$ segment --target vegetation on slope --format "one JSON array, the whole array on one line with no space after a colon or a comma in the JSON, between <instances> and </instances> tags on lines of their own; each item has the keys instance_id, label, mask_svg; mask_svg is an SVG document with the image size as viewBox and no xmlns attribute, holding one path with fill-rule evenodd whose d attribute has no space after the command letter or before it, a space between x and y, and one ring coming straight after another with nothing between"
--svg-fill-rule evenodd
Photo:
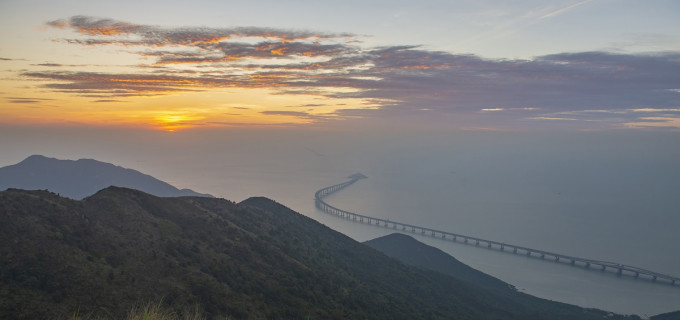
<instances>
[{"instance_id":1,"label":"vegetation on slope","mask_svg":"<svg viewBox=\"0 0 680 320\"><path fill-rule=\"evenodd\" d=\"M122 319L139 301L161 301L175 313L198 304L206 318L230 317L241 319L349 319L600 319L608 313L574 307L555 310L517 308L507 301L499 300L472 284L438 273L407 266L268 199L253 198L238 204L222 199L194 197L160 198L130 189L111 187L81 201L72 200L44 191L8 190L0 193L0 284L0 318L27 319L70 318L77 309L80 314Z\"/></svg>"}]
</instances>

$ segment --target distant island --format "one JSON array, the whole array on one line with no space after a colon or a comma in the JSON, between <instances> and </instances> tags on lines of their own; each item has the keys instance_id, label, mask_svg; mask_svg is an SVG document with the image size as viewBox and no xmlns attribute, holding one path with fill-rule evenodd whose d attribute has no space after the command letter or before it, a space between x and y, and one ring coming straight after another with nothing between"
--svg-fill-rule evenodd
<instances>
[{"instance_id":1,"label":"distant island","mask_svg":"<svg viewBox=\"0 0 680 320\"><path fill-rule=\"evenodd\" d=\"M82 199L110 186L115 186L136 189L154 195L164 197L191 196L212 197L212 195L199 193L189 189L179 189L167 183L138 171L91 159L67 160L61 160L40 155L33 155L16 164L0 168L0 190L11 188L31 190L45 189L73 199Z\"/></svg>"}]
</instances>

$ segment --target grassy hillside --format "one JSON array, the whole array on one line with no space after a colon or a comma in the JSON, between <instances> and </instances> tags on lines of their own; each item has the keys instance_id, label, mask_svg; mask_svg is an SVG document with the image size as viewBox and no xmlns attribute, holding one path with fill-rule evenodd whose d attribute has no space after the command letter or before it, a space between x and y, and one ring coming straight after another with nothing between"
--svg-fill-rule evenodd
<instances>
[{"instance_id":1,"label":"grassy hillside","mask_svg":"<svg viewBox=\"0 0 680 320\"><path fill-rule=\"evenodd\" d=\"M141 302L162 301L169 308L180 313L197 305L208 319L228 316L239 319L529 319L601 319L608 313L574 307L551 310L514 307L506 301L498 300L473 284L438 273L407 266L268 199L253 198L238 204L222 199L194 197L160 198L130 189L111 187L81 201L72 200L44 191L8 190L0 193L0 318L25 319L70 318L77 309L80 314L123 319L133 307Z\"/></svg>"}]
</instances>

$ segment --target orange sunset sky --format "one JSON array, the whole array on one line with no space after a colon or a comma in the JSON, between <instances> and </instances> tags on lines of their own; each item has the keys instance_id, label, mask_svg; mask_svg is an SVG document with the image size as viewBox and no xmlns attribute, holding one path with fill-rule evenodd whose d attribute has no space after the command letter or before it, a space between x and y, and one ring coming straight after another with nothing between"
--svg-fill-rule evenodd
<instances>
[{"instance_id":1,"label":"orange sunset sky","mask_svg":"<svg viewBox=\"0 0 680 320\"><path fill-rule=\"evenodd\" d=\"M121 1L114 4L94 1L3 1L0 5L0 124L15 126L69 126L149 128L171 131L193 128L290 127L321 128L336 127L369 128L389 126L427 129L506 130L556 129L563 130L596 130L619 129L678 130L680 125L680 7L676 1L527 1L517 5L498 1L428 1L416 7L409 1L335 4L331 2L228 2L198 1L188 5L177 1L155 2Z\"/></svg>"}]
</instances>

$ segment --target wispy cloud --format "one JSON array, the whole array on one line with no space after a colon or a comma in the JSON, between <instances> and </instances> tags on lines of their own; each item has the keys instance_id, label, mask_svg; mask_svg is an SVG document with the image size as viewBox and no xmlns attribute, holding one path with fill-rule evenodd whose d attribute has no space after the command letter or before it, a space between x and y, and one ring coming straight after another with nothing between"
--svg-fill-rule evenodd
<instances>
[{"instance_id":1,"label":"wispy cloud","mask_svg":"<svg viewBox=\"0 0 680 320\"><path fill-rule=\"evenodd\" d=\"M603 52L567 53L543 56L530 60L497 60L425 49L415 46L361 47L354 35L346 33L324 33L253 27L235 28L167 28L80 16L48 22L51 27L74 30L80 37L62 40L68 43L90 46L118 45L129 52L153 60L150 64L137 66L138 73L100 73L63 70L29 71L22 73L25 77L49 81L44 86L52 90L97 98L104 101L125 97L172 94L176 92L205 90L211 88L269 88L285 94L317 95L328 98L361 98L378 108L340 110L332 114L320 116L300 111L264 111L265 115L284 115L313 120L326 119L333 116L382 118L412 116L416 115L425 119L442 119L450 115L477 117L487 116L494 121L525 120L596 120L618 125L661 115L680 118L674 111L680 106L680 94L678 90L680 63L680 53L632 54L618 54ZM580 1L536 16L546 18L567 12L587 3ZM333 104L306 105L319 109ZM592 110L604 110L596 114Z\"/></svg>"},{"instance_id":2,"label":"wispy cloud","mask_svg":"<svg viewBox=\"0 0 680 320\"><path fill-rule=\"evenodd\" d=\"M545 19L554 17L567 12L581 6L591 2L594 0L583 0L585 1L580 1L575 3L569 4L565 5L567 6L555 8L544 14L537 18L540 19Z\"/></svg>"},{"instance_id":3,"label":"wispy cloud","mask_svg":"<svg viewBox=\"0 0 680 320\"><path fill-rule=\"evenodd\" d=\"M10 103L21 104L33 104L40 103L48 101L52 101L54 99L37 98L17 97L9 97L5 99L7 100L6 101Z\"/></svg>"}]
</instances>

